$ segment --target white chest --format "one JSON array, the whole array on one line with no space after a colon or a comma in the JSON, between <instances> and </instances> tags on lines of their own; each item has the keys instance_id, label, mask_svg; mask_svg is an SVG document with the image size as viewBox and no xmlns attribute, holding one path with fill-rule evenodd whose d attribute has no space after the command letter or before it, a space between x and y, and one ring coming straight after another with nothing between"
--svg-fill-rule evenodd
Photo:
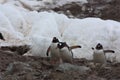
<instances>
[{"instance_id":1,"label":"white chest","mask_svg":"<svg viewBox=\"0 0 120 80\"><path fill-rule=\"evenodd\" d=\"M95 50L93 54L93 59L95 63L102 63L102 64L106 63L106 57L103 50Z\"/></svg>"},{"instance_id":2,"label":"white chest","mask_svg":"<svg viewBox=\"0 0 120 80\"><path fill-rule=\"evenodd\" d=\"M66 47L62 49L61 48L60 53L61 57L63 61L64 62L68 62L72 63L72 59L73 59L71 51L68 51L70 50Z\"/></svg>"},{"instance_id":3,"label":"white chest","mask_svg":"<svg viewBox=\"0 0 120 80\"><path fill-rule=\"evenodd\" d=\"M59 50L57 47L57 43L52 43L50 49L51 57L60 57Z\"/></svg>"}]
</instances>

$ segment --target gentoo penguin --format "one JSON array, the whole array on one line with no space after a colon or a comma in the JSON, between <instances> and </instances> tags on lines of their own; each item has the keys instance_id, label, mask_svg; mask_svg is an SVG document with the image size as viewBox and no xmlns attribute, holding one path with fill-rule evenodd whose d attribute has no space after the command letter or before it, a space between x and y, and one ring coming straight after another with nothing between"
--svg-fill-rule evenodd
<instances>
[{"instance_id":1,"label":"gentoo penguin","mask_svg":"<svg viewBox=\"0 0 120 80\"><path fill-rule=\"evenodd\" d=\"M47 50L46 55L49 56L49 51L50 53L50 59L51 63L54 63L52 64L59 62L60 58L59 49L57 47L57 43L59 42L58 38L54 37L53 36L52 42Z\"/></svg>"},{"instance_id":2,"label":"gentoo penguin","mask_svg":"<svg viewBox=\"0 0 120 80\"><path fill-rule=\"evenodd\" d=\"M59 42L57 46L59 49L59 53L61 57L62 61L62 62L73 63L73 54L72 49L79 48L80 48L82 47L78 45L69 47L66 42Z\"/></svg>"},{"instance_id":3,"label":"gentoo penguin","mask_svg":"<svg viewBox=\"0 0 120 80\"><path fill-rule=\"evenodd\" d=\"M1 32L0 34L0 39L5 41L5 40L3 36Z\"/></svg>"},{"instance_id":4,"label":"gentoo penguin","mask_svg":"<svg viewBox=\"0 0 120 80\"><path fill-rule=\"evenodd\" d=\"M106 58L105 53L109 52L114 53L116 52L112 50L104 50L102 44L98 43L95 48L96 49L92 48L94 50L93 57L94 64L96 65L96 63L104 64L105 65L107 61Z\"/></svg>"}]
</instances>

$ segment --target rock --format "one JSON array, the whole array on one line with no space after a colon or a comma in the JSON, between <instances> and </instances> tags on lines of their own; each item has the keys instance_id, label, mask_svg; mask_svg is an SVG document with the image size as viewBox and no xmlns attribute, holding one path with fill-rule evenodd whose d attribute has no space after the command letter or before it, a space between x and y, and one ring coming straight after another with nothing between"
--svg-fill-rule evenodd
<instances>
[{"instance_id":1,"label":"rock","mask_svg":"<svg viewBox=\"0 0 120 80\"><path fill-rule=\"evenodd\" d=\"M32 74L28 73L29 74L26 74L25 80L34 80Z\"/></svg>"},{"instance_id":2,"label":"rock","mask_svg":"<svg viewBox=\"0 0 120 80\"><path fill-rule=\"evenodd\" d=\"M29 64L28 64L21 62L12 62L14 63L10 63L7 68L6 71L6 75L9 74L10 75L18 73L23 73L21 72L25 73L28 72L32 72L32 69Z\"/></svg>"},{"instance_id":3,"label":"rock","mask_svg":"<svg viewBox=\"0 0 120 80\"><path fill-rule=\"evenodd\" d=\"M3 80L2 77L1 73L0 76L0 80Z\"/></svg>"},{"instance_id":4,"label":"rock","mask_svg":"<svg viewBox=\"0 0 120 80\"><path fill-rule=\"evenodd\" d=\"M17 46L2 46L1 45L0 50L8 51L12 53L13 52L15 54L22 55L26 53L30 50L30 45L21 45Z\"/></svg>"},{"instance_id":5,"label":"rock","mask_svg":"<svg viewBox=\"0 0 120 80\"><path fill-rule=\"evenodd\" d=\"M68 71L78 71L82 74L88 72L86 71L90 71L90 68L85 66L80 66L74 65L67 63L62 63L64 64L60 64L57 68L56 70L59 71L63 72Z\"/></svg>"},{"instance_id":6,"label":"rock","mask_svg":"<svg viewBox=\"0 0 120 80\"><path fill-rule=\"evenodd\" d=\"M72 18L78 18L82 19L80 18L93 17L98 17L104 19L110 19L120 21L120 15L119 17L120 9L120 5L119 7L120 1L120 0L86 0L89 2L87 3L81 4L77 2L66 3L66 4L52 8L52 10L59 13L60 12L65 14L69 17L71 18L72 15Z\"/></svg>"},{"instance_id":7,"label":"rock","mask_svg":"<svg viewBox=\"0 0 120 80\"><path fill-rule=\"evenodd\" d=\"M101 78L95 75L92 75L88 77L87 80L107 80L105 78Z\"/></svg>"}]
</instances>

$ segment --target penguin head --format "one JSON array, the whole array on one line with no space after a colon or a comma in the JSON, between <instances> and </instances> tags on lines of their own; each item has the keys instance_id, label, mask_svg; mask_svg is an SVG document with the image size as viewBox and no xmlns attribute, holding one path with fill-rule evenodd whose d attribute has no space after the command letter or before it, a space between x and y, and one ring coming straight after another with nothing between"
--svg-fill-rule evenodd
<instances>
[{"instance_id":1,"label":"penguin head","mask_svg":"<svg viewBox=\"0 0 120 80\"><path fill-rule=\"evenodd\" d=\"M3 36L1 32L0 34L0 39L5 41L5 40Z\"/></svg>"},{"instance_id":2,"label":"penguin head","mask_svg":"<svg viewBox=\"0 0 120 80\"><path fill-rule=\"evenodd\" d=\"M102 44L98 43L96 46L96 49L99 50L103 49L103 48Z\"/></svg>"},{"instance_id":3,"label":"penguin head","mask_svg":"<svg viewBox=\"0 0 120 80\"><path fill-rule=\"evenodd\" d=\"M65 47L67 47L67 46L66 42L59 42L57 45L58 48L61 49Z\"/></svg>"},{"instance_id":4,"label":"penguin head","mask_svg":"<svg viewBox=\"0 0 120 80\"><path fill-rule=\"evenodd\" d=\"M53 38L52 42L55 43L59 42L58 38L54 37Z\"/></svg>"}]
</instances>

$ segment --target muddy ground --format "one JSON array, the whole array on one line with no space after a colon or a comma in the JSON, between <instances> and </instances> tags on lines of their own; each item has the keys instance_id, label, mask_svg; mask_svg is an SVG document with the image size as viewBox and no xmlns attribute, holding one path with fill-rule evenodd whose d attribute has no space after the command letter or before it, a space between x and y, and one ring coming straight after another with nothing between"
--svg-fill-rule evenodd
<instances>
[{"instance_id":1,"label":"muddy ground","mask_svg":"<svg viewBox=\"0 0 120 80\"><path fill-rule=\"evenodd\" d=\"M90 70L85 72L85 73L78 71L69 70L65 71L60 71L56 69L57 67L58 66L54 66L49 63L49 58L36 57L30 56L23 56L18 53L18 50L21 50L22 52L27 49L28 50L30 50L26 48L24 50L21 45L21 47L15 47L15 46L11 48L4 48L0 49L0 80L120 80L120 63L108 63L107 66L109 68L103 68L98 66L94 67L90 65L93 62L85 59L74 59L74 61L73 65L78 66L86 66L90 68ZM14 50L14 52L12 48L16 48Z\"/></svg>"}]
</instances>

